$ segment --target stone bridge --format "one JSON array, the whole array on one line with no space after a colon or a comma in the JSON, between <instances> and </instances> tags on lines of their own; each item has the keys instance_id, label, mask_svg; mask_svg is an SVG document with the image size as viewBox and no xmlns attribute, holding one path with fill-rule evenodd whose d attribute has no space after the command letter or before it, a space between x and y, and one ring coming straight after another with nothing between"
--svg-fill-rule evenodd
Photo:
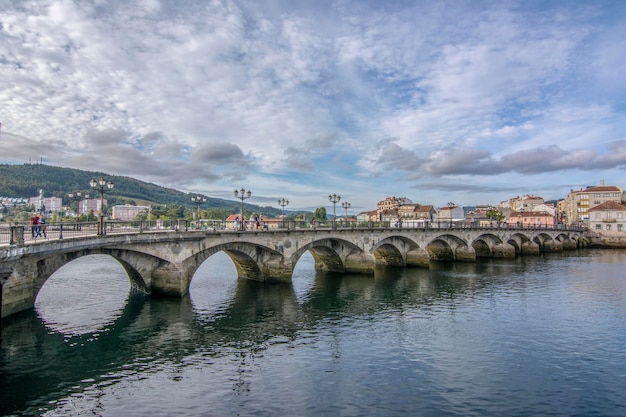
<instances>
[{"instance_id":1,"label":"stone bridge","mask_svg":"<svg viewBox=\"0 0 626 417\"><path fill-rule=\"evenodd\" d=\"M475 261L477 257L492 258L513 258L517 256L576 249L585 241L583 231L576 229L525 229L497 228L443 228L421 229L382 228L308 229L265 231L190 231L148 232L85 237L37 242L32 244L0 247L0 317L4 317L33 307L37 294L49 277L62 266L82 256L96 254L107 254L116 259L127 272L133 289L140 292L179 296L185 295L196 270L211 255L223 250L232 260L240 278L264 281L290 281L294 267L302 255L309 250L315 261L316 269L341 272L372 273L377 265L428 267L431 261Z\"/></svg>"}]
</instances>

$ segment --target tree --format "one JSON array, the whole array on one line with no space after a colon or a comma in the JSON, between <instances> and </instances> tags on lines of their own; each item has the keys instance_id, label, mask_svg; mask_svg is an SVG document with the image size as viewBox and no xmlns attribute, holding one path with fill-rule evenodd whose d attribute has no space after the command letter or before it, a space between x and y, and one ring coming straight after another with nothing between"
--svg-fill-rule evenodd
<instances>
[{"instance_id":1,"label":"tree","mask_svg":"<svg viewBox=\"0 0 626 417\"><path fill-rule=\"evenodd\" d=\"M226 219L231 213L231 211L227 209L210 208L204 211L206 211L206 218L211 219L218 220Z\"/></svg>"},{"instance_id":2,"label":"tree","mask_svg":"<svg viewBox=\"0 0 626 417\"><path fill-rule=\"evenodd\" d=\"M315 210L313 217L313 219L322 221L326 221L327 219L327 215L326 210L324 207L320 207Z\"/></svg>"},{"instance_id":3,"label":"tree","mask_svg":"<svg viewBox=\"0 0 626 417\"><path fill-rule=\"evenodd\" d=\"M505 217L505 216L502 211L495 208L490 208L486 213L487 217L491 219L496 220L499 224Z\"/></svg>"}]
</instances>

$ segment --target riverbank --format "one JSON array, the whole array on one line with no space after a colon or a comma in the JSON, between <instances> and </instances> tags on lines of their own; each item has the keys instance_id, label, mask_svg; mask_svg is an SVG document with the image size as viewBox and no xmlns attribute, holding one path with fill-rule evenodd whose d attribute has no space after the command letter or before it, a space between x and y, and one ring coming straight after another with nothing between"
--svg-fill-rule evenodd
<instances>
[{"instance_id":1,"label":"riverbank","mask_svg":"<svg viewBox=\"0 0 626 417\"><path fill-rule=\"evenodd\" d=\"M626 235L614 233L615 234L601 233L597 233L590 236L590 246L598 248L622 248L626 249Z\"/></svg>"}]
</instances>

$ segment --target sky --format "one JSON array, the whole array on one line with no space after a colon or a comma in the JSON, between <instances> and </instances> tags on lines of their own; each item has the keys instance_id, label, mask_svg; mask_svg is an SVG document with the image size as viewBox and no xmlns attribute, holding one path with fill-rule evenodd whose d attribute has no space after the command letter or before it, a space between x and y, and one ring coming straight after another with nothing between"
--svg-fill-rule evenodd
<instances>
[{"instance_id":1,"label":"sky","mask_svg":"<svg viewBox=\"0 0 626 417\"><path fill-rule=\"evenodd\" d=\"M275 206L282 197L290 201L287 210L333 209L327 195L339 194L338 214L344 213L341 203L350 202L349 214L375 209L377 202L391 196L406 197L416 203L443 206L450 202L460 205L495 204L521 194L540 195L547 200L564 198L570 190L603 184L626 187L626 1L490 1L242 0L222 1L110 0L0 1L0 163L22 164L30 161L132 177L178 190L234 200L233 189L251 190L250 203Z\"/></svg>"}]
</instances>

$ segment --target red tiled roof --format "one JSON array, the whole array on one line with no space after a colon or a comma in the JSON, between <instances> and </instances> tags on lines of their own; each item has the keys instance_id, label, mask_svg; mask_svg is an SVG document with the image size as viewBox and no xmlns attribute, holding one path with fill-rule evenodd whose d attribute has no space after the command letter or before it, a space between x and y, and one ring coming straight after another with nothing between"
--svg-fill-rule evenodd
<instances>
[{"instance_id":1,"label":"red tiled roof","mask_svg":"<svg viewBox=\"0 0 626 417\"><path fill-rule=\"evenodd\" d=\"M592 186L587 188L574 191L575 193L590 192L621 192L620 188L616 186Z\"/></svg>"},{"instance_id":2,"label":"red tiled roof","mask_svg":"<svg viewBox=\"0 0 626 417\"><path fill-rule=\"evenodd\" d=\"M421 205L423 206L416 207L414 210L414 212L429 212L434 209L432 205Z\"/></svg>"},{"instance_id":3,"label":"red tiled roof","mask_svg":"<svg viewBox=\"0 0 626 417\"><path fill-rule=\"evenodd\" d=\"M587 210L590 212L593 211L604 211L613 210L626 211L626 206L620 204L613 201L608 201Z\"/></svg>"}]
</instances>

